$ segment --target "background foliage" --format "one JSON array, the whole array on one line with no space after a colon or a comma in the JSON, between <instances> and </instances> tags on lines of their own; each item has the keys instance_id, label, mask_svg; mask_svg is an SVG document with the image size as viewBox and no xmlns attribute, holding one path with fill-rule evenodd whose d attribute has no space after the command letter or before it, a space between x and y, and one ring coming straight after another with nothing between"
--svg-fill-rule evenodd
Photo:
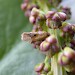
<instances>
[{"instance_id":1,"label":"background foliage","mask_svg":"<svg viewBox=\"0 0 75 75\"><path fill-rule=\"evenodd\" d=\"M44 55L37 50L35 49L33 49L32 45L29 44L29 43L21 41L21 33L25 31L31 31L32 27L29 23L27 18L24 17L24 13L21 11L20 6L20 4L23 2L20 0L0 0L0 75L35 75L34 70L34 66L39 62L43 61ZM70 21L71 23L75 23L75 7L74 9L75 5L75 0L62 0L64 1L60 4L65 6L66 6L66 5L71 7L72 15L72 17Z\"/></svg>"}]
</instances>

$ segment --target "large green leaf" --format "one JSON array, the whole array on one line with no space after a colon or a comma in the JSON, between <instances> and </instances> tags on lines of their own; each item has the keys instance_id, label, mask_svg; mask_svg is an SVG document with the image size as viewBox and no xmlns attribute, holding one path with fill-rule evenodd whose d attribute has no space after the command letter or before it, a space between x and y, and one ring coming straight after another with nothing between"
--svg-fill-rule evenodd
<instances>
[{"instance_id":1,"label":"large green leaf","mask_svg":"<svg viewBox=\"0 0 75 75\"><path fill-rule=\"evenodd\" d=\"M33 48L32 45L29 44L29 43L21 41L21 36L20 36L22 32L27 31L31 31L32 27L28 22L27 18L24 17L23 13L20 8L20 4L23 2L20 0L0 0L0 75L35 75L34 68L34 67L38 62L42 62L44 57L45 56L41 54L43 53L41 53L36 49Z\"/></svg>"},{"instance_id":2,"label":"large green leaf","mask_svg":"<svg viewBox=\"0 0 75 75\"><path fill-rule=\"evenodd\" d=\"M28 20L24 17L23 13L20 8L20 4L23 2L19 0L0 0L0 75L33 75L34 73L34 68L35 64L39 62L40 60L40 63L43 59L43 57L41 57L41 53L37 52L38 50L33 49L31 45L28 43L21 41L21 33L25 31L30 31L32 27L28 22Z\"/></svg>"}]
</instances>

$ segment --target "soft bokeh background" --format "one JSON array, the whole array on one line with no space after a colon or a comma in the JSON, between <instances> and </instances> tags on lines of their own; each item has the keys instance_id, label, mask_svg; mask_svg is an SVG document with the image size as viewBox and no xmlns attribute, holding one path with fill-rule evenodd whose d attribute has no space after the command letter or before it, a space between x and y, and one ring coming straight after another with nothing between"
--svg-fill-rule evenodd
<instances>
[{"instance_id":1,"label":"soft bokeh background","mask_svg":"<svg viewBox=\"0 0 75 75\"><path fill-rule=\"evenodd\" d=\"M39 62L43 61L44 55L43 55L37 50L32 48L32 47L29 43L21 41L21 33L27 31L25 32L30 31L31 31L32 27L28 21L28 19L24 17L24 13L21 11L20 6L22 2L22 0L0 0L0 75L35 75L34 70L34 66ZM71 23L75 23L75 0L63 0L62 5L71 7L72 15L72 17L70 21Z\"/></svg>"}]
</instances>

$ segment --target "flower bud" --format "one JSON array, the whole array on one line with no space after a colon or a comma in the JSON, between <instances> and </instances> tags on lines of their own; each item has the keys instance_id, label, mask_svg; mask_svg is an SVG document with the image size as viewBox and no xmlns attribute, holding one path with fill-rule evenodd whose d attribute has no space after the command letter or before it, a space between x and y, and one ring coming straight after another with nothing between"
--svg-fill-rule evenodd
<instances>
[{"instance_id":1,"label":"flower bud","mask_svg":"<svg viewBox=\"0 0 75 75\"><path fill-rule=\"evenodd\" d=\"M51 68L50 64L49 63L45 63L44 70L45 72L49 72Z\"/></svg>"},{"instance_id":2,"label":"flower bud","mask_svg":"<svg viewBox=\"0 0 75 75\"><path fill-rule=\"evenodd\" d=\"M63 66L68 65L70 63L70 59L66 57L63 53L60 53L58 57L58 63Z\"/></svg>"},{"instance_id":3,"label":"flower bud","mask_svg":"<svg viewBox=\"0 0 75 75\"><path fill-rule=\"evenodd\" d=\"M50 35L47 39L46 37L46 41L50 43L51 44L57 43L57 40L55 36L54 35Z\"/></svg>"},{"instance_id":4,"label":"flower bud","mask_svg":"<svg viewBox=\"0 0 75 75\"><path fill-rule=\"evenodd\" d=\"M60 18L58 14L57 13L55 14L54 15L52 18L53 21L60 21Z\"/></svg>"},{"instance_id":5,"label":"flower bud","mask_svg":"<svg viewBox=\"0 0 75 75\"><path fill-rule=\"evenodd\" d=\"M40 45L40 50L43 51L48 51L50 49L50 45L49 42L45 41L43 41Z\"/></svg>"},{"instance_id":6,"label":"flower bud","mask_svg":"<svg viewBox=\"0 0 75 75\"><path fill-rule=\"evenodd\" d=\"M46 19L51 18L52 18L55 13L55 11L48 11L48 13L46 15Z\"/></svg>"},{"instance_id":7,"label":"flower bud","mask_svg":"<svg viewBox=\"0 0 75 75\"><path fill-rule=\"evenodd\" d=\"M51 47L52 52L55 53L59 52L59 48L60 49L57 45L58 44L53 44Z\"/></svg>"},{"instance_id":8,"label":"flower bud","mask_svg":"<svg viewBox=\"0 0 75 75\"><path fill-rule=\"evenodd\" d=\"M70 32L71 31L71 25L70 24L67 24L67 25L63 26L62 30L63 32ZM64 24L63 24L64 25Z\"/></svg>"},{"instance_id":9,"label":"flower bud","mask_svg":"<svg viewBox=\"0 0 75 75\"><path fill-rule=\"evenodd\" d=\"M21 3L21 8L24 12L27 8L28 4L27 3L23 3L22 5Z\"/></svg>"},{"instance_id":10,"label":"flower bud","mask_svg":"<svg viewBox=\"0 0 75 75\"><path fill-rule=\"evenodd\" d=\"M29 19L30 23L35 24L36 20L37 19L33 16L30 16Z\"/></svg>"},{"instance_id":11,"label":"flower bud","mask_svg":"<svg viewBox=\"0 0 75 75\"><path fill-rule=\"evenodd\" d=\"M37 8L33 8L31 12L31 15L36 17L39 13L39 10Z\"/></svg>"},{"instance_id":12,"label":"flower bud","mask_svg":"<svg viewBox=\"0 0 75 75\"><path fill-rule=\"evenodd\" d=\"M67 19L67 15L66 14L62 12L58 12L59 18L60 16L61 21L65 21Z\"/></svg>"},{"instance_id":13,"label":"flower bud","mask_svg":"<svg viewBox=\"0 0 75 75\"><path fill-rule=\"evenodd\" d=\"M37 72L41 72L42 71L44 67L44 63L41 63L35 66L35 71Z\"/></svg>"},{"instance_id":14,"label":"flower bud","mask_svg":"<svg viewBox=\"0 0 75 75\"><path fill-rule=\"evenodd\" d=\"M46 19L44 14L39 14L37 18L37 21L41 21Z\"/></svg>"},{"instance_id":15,"label":"flower bud","mask_svg":"<svg viewBox=\"0 0 75 75\"><path fill-rule=\"evenodd\" d=\"M67 58L64 54L62 57L62 61L63 65L65 65L69 64L70 60L71 59Z\"/></svg>"},{"instance_id":16,"label":"flower bud","mask_svg":"<svg viewBox=\"0 0 75 75\"><path fill-rule=\"evenodd\" d=\"M70 19L71 15L71 11L70 8L66 7L62 7L62 12L66 13L67 17L67 19Z\"/></svg>"},{"instance_id":17,"label":"flower bud","mask_svg":"<svg viewBox=\"0 0 75 75\"><path fill-rule=\"evenodd\" d=\"M71 59L74 59L75 57L75 51L72 49L68 47L65 47L64 50L64 52L63 52L65 56L66 56Z\"/></svg>"}]
</instances>

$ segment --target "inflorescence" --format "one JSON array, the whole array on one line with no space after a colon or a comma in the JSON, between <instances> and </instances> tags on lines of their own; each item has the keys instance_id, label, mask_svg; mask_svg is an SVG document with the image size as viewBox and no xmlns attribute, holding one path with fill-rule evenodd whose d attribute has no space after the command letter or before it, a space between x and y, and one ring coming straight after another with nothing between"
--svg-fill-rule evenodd
<instances>
[{"instance_id":1,"label":"inflorescence","mask_svg":"<svg viewBox=\"0 0 75 75\"><path fill-rule=\"evenodd\" d=\"M44 2L48 4L48 5L46 5L48 8L49 9L45 11L44 6L43 9L41 7L39 3L39 2L43 2L41 1L43 0L24 0L22 4L21 3L21 8L25 13L25 17L26 15L29 19L29 22L34 25L33 26L32 32L28 33L29 34L23 33L22 36L22 40L28 40L25 38L30 37L31 43L32 45L33 43L34 48L39 48L40 51L46 55L46 57L45 61L39 64L35 67L35 71L37 72L37 75L53 75L53 73L51 69L51 63L52 62L48 61L47 56L49 59L49 60L55 55L57 54L58 56L58 61L57 63L62 66L63 66L64 69L68 72L75 72L75 45L75 24L71 24L65 21L69 19L70 19L71 13L70 8L61 6L56 10L56 8L55 8L61 1L62 0L58 0L57 3L56 3L51 0L44 1L44 0L43 1ZM52 8L49 7L49 3L51 6L52 4Z\"/></svg>"}]
</instances>

